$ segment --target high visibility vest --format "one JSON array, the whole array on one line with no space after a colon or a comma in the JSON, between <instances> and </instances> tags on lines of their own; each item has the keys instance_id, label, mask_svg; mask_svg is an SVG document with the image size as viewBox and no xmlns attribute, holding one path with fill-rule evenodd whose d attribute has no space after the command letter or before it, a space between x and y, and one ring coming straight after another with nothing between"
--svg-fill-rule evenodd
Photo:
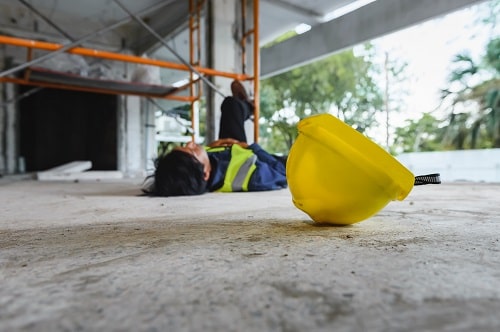
<instances>
[{"instance_id":1,"label":"high visibility vest","mask_svg":"<svg viewBox=\"0 0 500 332\"><path fill-rule=\"evenodd\" d=\"M231 148L231 158L224 178L224 182L221 188L216 191L222 192L231 192L248 191L248 184L251 176L256 168L255 164L257 157L252 150L243 148L237 144L233 144ZM206 151L215 152L223 150L225 148L211 148Z\"/></svg>"}]
</instances>

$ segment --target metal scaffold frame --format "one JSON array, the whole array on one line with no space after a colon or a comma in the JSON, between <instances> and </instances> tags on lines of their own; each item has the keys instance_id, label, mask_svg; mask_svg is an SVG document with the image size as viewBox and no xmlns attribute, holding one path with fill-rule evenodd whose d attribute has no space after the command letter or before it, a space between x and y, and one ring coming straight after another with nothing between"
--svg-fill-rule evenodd
<instances>
[{"instance_id":1,"label":"metal scaffold frame","mask_svg":"<svg viewBox=\"0 0 500 332\"><path fill-rule=\"evenodd\" d=\"M112 25L89 34L77 40L70 39L70 43L62 44L0 35L0 44L26 48L26 62L19 66L0 72L0 82L28 85L42 87L121 95L133 95L142 97L167 99L191 103L191 120L194 121L193 114L194 103L200 100L202 93L202 81L217 92L221 93L205 76L216 76L252 82L255 106L254 115L254 141L258 140L259 130L258 126L259 110L259 64L258 25L259 0L253 0L253 28L246 30L246 14L247 0L241 0L242 12L243 34L241 39L242 53L242 73L227 72L201 66L201 12L206 0L190 0L189 7L189 63L172 51L179 59L181 63L172 62L131 55L94 49L79 46L91 37L99 33L110 30L122 24L128 20L122 20ZM186 85L173 89L164 95L161 95L138 91L132 91L134 83L120 82L124 84L130 84L132 88L125 91L117 89L91 87L52 82L35 81L31 79L31 67L51 57L64 52L82 56L142 65L156 66L162 68L189 72L189 81ZM128 14L158 39L159 42L168 48L164 40L137 16L146 11L136 14L130 13L118 0L113 0ZM250 35L253 35L253 75L247 75L246 70L247 60L246 45ZM33 58L34 50L46 51L46 54L37 58ZM180 96L175 94L186 89L190 90L188 96ZM25 68L23 77L11 75Z\"/></svg>"}]
</instances>

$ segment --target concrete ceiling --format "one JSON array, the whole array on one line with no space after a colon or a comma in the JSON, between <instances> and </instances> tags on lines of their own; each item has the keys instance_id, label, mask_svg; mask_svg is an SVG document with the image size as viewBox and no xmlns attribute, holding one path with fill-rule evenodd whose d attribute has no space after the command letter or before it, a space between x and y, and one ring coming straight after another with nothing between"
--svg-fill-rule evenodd
<instances>
[{"instance_id":1,"label":"concrete ceiling","mask_svg":"<svg viewBox=\"0 0 500 332\"><path fill-rule=\"evenodd\" d=\"M17 36L49 40L54 42L67 40L65 36L48 23L47 20L64 30L65 33L74 39L78 39L92 32L109 26L123 20L121 25L108 32L97 35L86 42L84 46L100 48L117 51L127 48L139 54L158 41L132 19L126 19L130 16L112 0L27 0L23 1L7 0L0 0L0 32ZM133 13L142 13L141 18L145 21L161 35L166 36L187 22L188 8L189 1L177 0L164 1L152 0L120 0L120 2ZM44 16L46 20L22 3L24 2Z\"/></svg>"},{"instance_id":2,"label":"concrete ceiling","mask_svg":"<svg viewBox=\"0 0 500 332\"><path fill-rule=\"evenodd\" d=\"M382 36L423 22L457 10L487 1L486 0L378 0L369 3L349 13L315 25L306 33L287 40L272 47L261 49L261 77L268 77L339 51Z\"/></svg>"},{"instance_id":3,"label":"concrete ceiling","mask_svg":"<svg viewBox=\"0 0 500 332\"><path fill-rule=\"evenodd\" d=\"M69 35L77 39L91 32L110 25L128 17L127 13L112 0L25 0L21 1L9 0L0 0L0 31L4 33L30 37L40 37L55 41L64 40L64 36L50 25L39 15L22 2L25 2L55 24L64 30ZM260 0L260 29L261 41L268 41L301 23L305 23L313 26L323 22L326 15L334 10L356 1L353 0L311 0L307 1L293 0ZM140 17L162 36L168 37L186 27L187 23L189 7L189 0L166 0L162 1L154 0L118 0L129 10L134 13L146 12ZM147 50L158 41L135 21L131 20L105 34L93 38L86 44L120 50L124 46L139 54Z\"/></svg>"},{"instance_id":4,"label":"concrete ceiling","mask_svg":"<svg viewBox=\"0 0 500 332\"><path fill-rule=\"evenodd\" d=\"M270 48L261 50L262 68L262 76L268 76L341 49L451 11L483 1L481 0L388 0L366 1L344 0L260 0L260 42L261 46L302 23L312 26L311 31ZM14 36L46 40L56 42L64 42L70 39L78 39L90 33L114 24L122 23L114 29L88 39L83 45L117 52L127 49L138 55L150 51L159 45L158 40L136 22L113 0L0 0L0 33ZM160 35L173 44L180 54L186 56L187 34L181 32L186 29L189 11L187 0L117 0L133 13L141 13L140 17ZM347 8L361 3L367 5L346 15L331 19ZM178 62L175 57L167 52L156 52L166 60ZM54 25L60 28L60 32Z\"/></svg>"}]
</instances>

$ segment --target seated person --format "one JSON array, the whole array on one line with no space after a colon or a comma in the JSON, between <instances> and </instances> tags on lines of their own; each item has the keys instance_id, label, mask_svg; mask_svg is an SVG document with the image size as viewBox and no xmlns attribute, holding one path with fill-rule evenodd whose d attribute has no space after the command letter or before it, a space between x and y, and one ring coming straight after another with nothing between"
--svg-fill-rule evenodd
<instances>
[{"instance_id":1,"label":"seated person","mask_svg":"<svg viewBox=\"0 0 500 332\"><path fill-rule=\"evenodd\" d=\"M169 153L159 157L155 162L155 170L153 174L146 178L147 187L144 192L151 195L164 196L197 195L207 192L219 191L224 192L249 191L259 191L281 189L287 186L285 170L285 161L264 151L257 143L247 144L244 126L244 121L250 118L253 113L253 103L249 99L244 88L239 81L233 81L231 85L232 95L225 98L221 106L221 113L219 139L211 143L206 147L190 142L182 147L176 147Z\"/></svg>"}]
</instances>

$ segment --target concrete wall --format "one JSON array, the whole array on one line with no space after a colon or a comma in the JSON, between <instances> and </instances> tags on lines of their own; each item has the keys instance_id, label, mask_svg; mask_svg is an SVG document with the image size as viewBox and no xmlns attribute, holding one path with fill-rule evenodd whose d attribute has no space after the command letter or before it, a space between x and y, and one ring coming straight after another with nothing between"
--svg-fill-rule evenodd
<instances>
[{"instance_id":1,"label":"concrete wall","mask_svg":"<svg viewBox=\"0 0 500 332\"><path fill-rule=\"evenodd\" d=\"M483 149L481 150L471 150L432 152L405 153L397 156L398 160L416 175L420 175L434 173L440 173L442 182L464 181L483 182L492 182L496 183L500 182L500 149Z\"/></svg>"}]
</instances>

